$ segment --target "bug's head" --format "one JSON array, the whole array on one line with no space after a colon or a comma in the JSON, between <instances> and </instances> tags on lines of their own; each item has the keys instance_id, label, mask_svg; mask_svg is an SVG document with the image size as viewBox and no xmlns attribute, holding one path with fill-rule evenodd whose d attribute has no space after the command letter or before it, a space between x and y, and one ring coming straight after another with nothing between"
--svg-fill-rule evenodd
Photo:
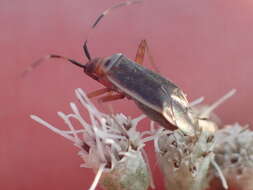
<instances>
[{"instance_id":1,"label":"bug's head","mask_svg":"<svg viewBox=\"0 0 253 190\"><path fill-rule=\"evenodd\" d=\"M103 58L95 58L90 60L85 64L84 71L85 73L93 78L97 80L99 78L104 75L104 73L102 69L101 70L101 65L102 65L104 61L103 62Z\"/></svg>"},{"instance_id":2,"label":"bug's head","mask_svg":"<svg viewBox=\"0 0 253 190\"><path fill-rule=\"evenodd\" d=\"M105 61L104 58L91 58L87 45L87 40L86 40L83 47L85 54L86 58L87 56L88 61L84 66L84 72L88 75L92 77L93 79L97 80L103 76L104 75L104 71L103 71L101 66L103 65Z\"/></svg>"},{"instance_id":3,"label":"bug's head","mask_svg":"<svg viewBox=\"0 0 253 190\"><path fill-rule=\"evenodd\" d=\"M89 75L93 75L99 78L105 75L111 68L123 55L120 53L118 53L106 58L95 58L88 61L85 65L84 72L88 74Z\"/></svg>"}]
</instances>

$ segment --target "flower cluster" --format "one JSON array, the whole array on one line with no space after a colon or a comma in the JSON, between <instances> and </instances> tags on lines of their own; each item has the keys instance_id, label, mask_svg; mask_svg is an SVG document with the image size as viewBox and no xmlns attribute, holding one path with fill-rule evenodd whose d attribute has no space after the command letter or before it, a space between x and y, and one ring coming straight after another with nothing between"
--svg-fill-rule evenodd
<instances>
[{"instance_id":1,"label":"flower cluster","mask_svg":"<svg viewBox=\"0 0 253 190\"><path fill-rule=\"evenodd\" d=\"M253 172L253 131L248 128L248 126L242 126L237 123L234 124L225 126L222 130L217 131L215 136L216 142L215 153L215 157L216 161L222 170L223 173L228 181L229 184L236 186L242 190L253 190L253 182L252 178ZM213 178L216 174L216 172L211 170L211 175Z\"/></svg>"},{"instance_id":2,"label":"flower cluster","mask_svg":"<svg viewBox=\"0 0 253 190\"><path fill-rule=\"evenodd\" d=\"M214 167L218 174L222 182L224 188L227 188L228 186L220 168L215 161L215 155L214 151L215 147L215 139L214 137L219 124L219 119L214 115L213 110L236 92L232 90L210 106L199 105L203 99L202 97L196 101L191 103L191 106L196 119L198 117L198 127L195 127L195 136L193 137L187 136L179 130L171 131L160 131L154 141L155 147L161 170L162 170L165 178L165 184L167 189L180 190L180 189L195 190L199 190L206 189L209 185L210 178L209 175L209 168Z\"/></svg>"},{"instance_id":3,"label":"flower cluster","mask_svg":"<svg viewBox=\"0 0 253 190\"><path fill-rule=\"evenodd\" d=\"M97 174L90 188L92 190L99 184L107 189L124 190L143 190L147 189L149 185L153 186L151 175L146 155L143 149L146 141L152 140L152 137L145 137L150 132L138 132L136 129L138 122L146 116L141 116L132 120L124 115L123 114L109 115L100 112L96 108L89 100L81 89L77 89L75 92L78 99L82 105L89 113L91 124L86 122L81 115L77 107L74 103L70 103L73 113L69 114L58 112L58 114L66 123L69 129L67 130L61 130L58 128L53 126L35 115L31 115L31 118L45 126L51 130L71 141L80 149L79 154L84 161L81 167L92 168ZM72 124L71 119L77 120L81 125L82 129L77 129Z\"/></svg>"},{"instance_id":4,"label":"flower cluster","mask_svg":"<svg viewBox=\"0 0 253 190\"><path fill-rule=\"evenodd\" d=\"M154 188L152 176L144 146L147 141L153 141L156 154L159 165L164 176L164 181L166 189L180 190L184 189L191 190L204 190L210 187L211 181L219 176L223 188L227 189L229 185L235 184L244 190L252 190L253 185L252 181L253 167L253 133L249 128L240 126L239 124L230 125L222 127L219 119L213 112L218 106L235 93L235 89L231 91L210 106L199 104L203 101L202 97L189 105L195 119L198 121L194 130L195 136L189 136L179 129L172 131L162 128L154 126L154 122L151 122L151 129L140 133L137 129L138 122L144 118L144 114L137 118L133 119L122 114L114 114L108 115L97 110L81 89L76 89L75 92L78 99L81 104L87 111L90 118L90 122L85 121L78 108L75 103L69 103L73 113L67 114L60 112L57 114L66 122L68 130L60 130L37 116L31 114L31 118L58 134L73 142L80 149L79 154L84 161L82 167L90 168L95 171L96 176L89 190L94 190L98 184L105 189L110 190L147 190L150 186ZM73 124L73 120L77 121L80 125Z\"/></svg>"}]
</instances>

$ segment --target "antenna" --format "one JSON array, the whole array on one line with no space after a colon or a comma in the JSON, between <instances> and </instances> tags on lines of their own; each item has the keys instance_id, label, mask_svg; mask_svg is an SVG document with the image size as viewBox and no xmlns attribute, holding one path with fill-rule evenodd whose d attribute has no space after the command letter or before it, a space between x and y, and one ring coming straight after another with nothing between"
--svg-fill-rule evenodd
<instances>
[{"instance_id":1,"label":"antenna","mask_svg":"<svg viewBox=\"0 0 253 190\"><path fill-rule=\"evenodd\" d=\"M122 2L115 5L107 9L100 14L92 25L91 30L92 30L100 23L102 19L112 11L119 8L127 6L134 4L140 3L143 1L141 0L127 0L129 1ZM91 60L91 58L88 48L87 44L89 36L88 34L88 37L86 41L84 43L83 47L85 55L88 59L89 60Z\"/></svg>"}]
</instances>

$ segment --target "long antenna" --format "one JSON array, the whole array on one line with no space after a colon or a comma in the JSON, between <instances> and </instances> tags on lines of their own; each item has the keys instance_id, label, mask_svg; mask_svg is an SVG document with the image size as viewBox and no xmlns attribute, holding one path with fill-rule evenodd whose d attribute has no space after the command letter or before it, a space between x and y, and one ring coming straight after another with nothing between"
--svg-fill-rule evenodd
<instances>
[{"instance_id":1,"label":"long antenna","mask_svg":"<svg viewBox=\"0 0 253 190\"><path fill-rule=\"evenodd\" d=\"M100 14L92 25L91 30L95 28L98 24L99 23L101 22L102 18L103 18L107 15L113 10L118 9L118 8L128 6L134 4L140 3L143 1L141 0L127 0L129 1L122 2L115 5L107 9ZM84 43L83 47L85 55L88 59L89 60L91 60L91 56L90 55L87 44L89 36L88 34L88 37L86 41Z\"/></svg>"},{"instance_id":2,"label":"long antenna","mask_svg":"<svg viewBox=\"0 0 253 190\"><path fill-rule=\"evenodd\" d=\"M47 60L52 58L61 59L65 60L75 65L84 69L85 70L86 70L86 66L72 59L59 55L54 54L50 54L48 55L47 55L39 59L31 64L21 75L21 77L24 77L31 71L35 68L37 67L43 62Z\"/></svg>"},{"instance_id":3,"label":"long antenna","mask_svg":"<svg viewBox=\"0 0 253 190\"><path fill-rule=\"evenodd\" d=\"M84 70L86 70L86 66L74 60L60 55L50 54L46 56L45 56L34 62L21 74L21 77L25 77L28 73L38 66L43 62L49 59L53 58L62 59L67 61L79 67L84 68ZM92 25L91 29L94 29L102 19L104 17L112 11L113 10L122 7L138 3L139 3L143 0L127 0L129 1L122 2L111 7L102 12ZM91 60L91 58L87 45L87 39L84 43L83 47L85 55L88 59L89 60ZM90 76L93 78L96 80L97 80L95 76ZM89 35L88 36L89 38Z\"/></svg>"}]
</instances>

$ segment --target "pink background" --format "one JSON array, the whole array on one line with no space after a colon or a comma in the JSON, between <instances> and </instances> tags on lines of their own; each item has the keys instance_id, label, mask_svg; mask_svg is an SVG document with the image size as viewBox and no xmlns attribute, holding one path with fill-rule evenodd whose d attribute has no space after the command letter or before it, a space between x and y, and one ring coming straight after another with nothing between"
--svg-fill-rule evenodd
<instances>
[{"instance_id":1,"label":"pink background","mask_svg":"<svg viewBox=\"0 0 253 190\"><path fill-rule=\"evenodd\" d=\"M1 61L0 78L1 86L0 103L1 107L0 118L1 122L0 133L0 189L11 190L40 190L44 189L79 190L88 188L94 176L90 170L79 168L81 160L76 154L77 150L70 142L46 129L30 119L29 115L33 113L44 118L51 123L57 125L63 125L62 121L57 117L56 112L60 110L69 113L69 101L76 101L73 90L79 86L88 93L102 86L85 75L80 69L68 64L53 60L47 62L23 79L19 77L23 70L27 68L33 61L48 53L55 53L71 57L84 63L88 61L83 56L82 46L90 29L91 24L101 12L119 1L115 0L100 1L96 0L57 1L43 0L38 1L30 0L0 0L0 21L1 27L0 43ZM90 37L89 44L92 56L108 56L121 51L130 58L134 58L138 43L145 38L148 42L156 63L162 72L162 75L171 79L187 93L190 101L204 95L207 103L212 103L232 88L236 88L239 92L232 98L216 111L225 123L253 124L252 115L252 102L253 90L252 86L253 40L253 2L248 0L243 1L233 0L228 1L212 0L205 1L201 0L166 0L158 1L146 0L144 3L115 11L103 20ZM123 100L112 103L117 112L123 112L135 117L141 113L135 105L128 100ZM151 156L157 189L163 189L161 177L153 156ZM153 154L151 142L147 147L148 154ZM149 127L148 120L141 123ZM150 68L150 64L146 61L146 65Z\"/></svg>"}]
</instances>

